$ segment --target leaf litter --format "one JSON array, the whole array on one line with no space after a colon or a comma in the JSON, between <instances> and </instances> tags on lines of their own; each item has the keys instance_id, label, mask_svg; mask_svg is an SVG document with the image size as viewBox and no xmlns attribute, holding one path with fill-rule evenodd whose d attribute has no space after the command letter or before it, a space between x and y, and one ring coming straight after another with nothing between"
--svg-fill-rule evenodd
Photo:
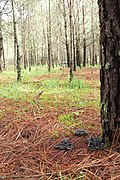
<instances>
[{"instance_id":1,"label":"leaf litter","mask_svg":"<svg viewBox=\"0 0 120 180\"><path fill-rule=\"evenodd\" d=\"M12 100L5 100L0 104L1 108L8 108L16 109L16 104L19 104L19 107L21 107L21 112L23 106L27 106L28 110L24 114L20 113L21 119L16 119L17 114L13 113L12 117L12 112L7 114L7 109L5 116L1 119L0 124L0 179L10 179L8 180L17 179L40 179L38 178L47 179L60 179L59 172L64 176L68 175L72 178L79 176L80 172L83 172L84 176L84 179L111 179L119 179L120 171L120 156L118 152L106 149L103 151L98 150L93 152L88 149L88 145L87 140L89 135L94 137L94 134L99 134L98 129L94 130L94 131L88 128L89 133L84 136L75 136L73 130L68 136L69 139L65 139L64 134L65 130L63 125L57 122L57 118L60 114L55 109L49 110L49 114L44 112L47 110L45 108L43 115L41 115L37 112L33 113L30 105L25 103L19 103ZM65 147L72 150L70 151L60 151L54 146L60 142L68 145ZM83 114L85 119L91 116L89 112L88 114L88 109L86 109ZM59 137L57 138L51 133L55 130L58 130ZM91 110L91 115L93 119L95 112ZM74 149L72 145L72 144L74 144ZM86 113L86 118L85 117L85 111ZM91 123L95 122L95 120Z\"/></svg>"},{"instance_id":2,"label":"leaf litter","mask_svg":"<svg viewBox=\"0 0 120 180\"><path fill-rule=\"evenodd\" d=\"M100 145L100 139L93 139L93 137L99 137L101 133L100 130L100 120L98 112L92 108L84 108L80 109L74 108L69 110L64 107L60 113L60 108L49 108L46 103L44 107L45 108L41 107L42 111L41 113L40 107L36 107L36 106L26 102L21 102L10 99L4 99L0 98L0 108L3 113L1 114L0 119L0 179L5 179L9 180L16 179L26 180L31 179L31 180L38 179L48 180L49 179L73 179L78 177L78 179L91 180L97 179L104 180L120 180L120 161L119 146L108 149L92 151L89 147L91 147L95 144ZM58 118L62 111L64 112L78 112L76 118L80 119L86 126L81 129L70 129L68 136L65 128L63 124L58 123ZM55 149L56 144L61 145L65 144L68 150L70 146L70 151L59 151L56 147ZM80 136L82 135L78 133L83 133L82 129L85 129L85 136ZM56 137L54 132L58 132ZM86 75L88 73L85 71ZM93 78L95 77L93 73ZM88 80L87 75L86 78Z\"/></svg>"}]
</instances>

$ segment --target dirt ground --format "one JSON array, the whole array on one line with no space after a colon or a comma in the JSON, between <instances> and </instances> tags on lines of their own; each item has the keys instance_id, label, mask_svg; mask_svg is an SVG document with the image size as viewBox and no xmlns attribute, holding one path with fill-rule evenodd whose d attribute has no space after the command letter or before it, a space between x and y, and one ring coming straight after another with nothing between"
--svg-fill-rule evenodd
<instances>
[{"instance_id":1,"label":"dirt ground","mask_svg":"<svg viewBox=\"0 0 120 180\"><path fill-rule=\"evenodd\" d=\"M47 103L42 107L26 102L22 102L18 100L7 99L5 98L0 98L0 166L0 179L8 179L6 180L19 179L21 180L26 179L32 179L30 180L39 179L47 180L50 179L67 179L75 179L94 180L120 180L120 155L116 148L94 151L88 150L88 144L87 139L91 137L99 136L101 133L100 116L99 112L95 109L90 107L83 108L79 108L75 107L71 109L68 109L63 106L58 108L55 107L51 108ZM76 110L79 114L74 114L74 118L81 121L79 123L84 123L84 127L90 133L85 137L80 137L74 136L73 132L76 128L67 128L62 124L58 123L58 118L63 112L66 113L75 112ZM89 73L86 69L83 74L76 73L76 76L79 76L85 79L94 88L94 81L99 79L99 70L89 70ZM68 137L70 141L75 147L70 151L59 151L54 148L56 143L61 141L64 137ZM47 77L37 77L37 79L42 79ZM100 88L97 84L95 88Z\"/></svg>"}]
</instances>

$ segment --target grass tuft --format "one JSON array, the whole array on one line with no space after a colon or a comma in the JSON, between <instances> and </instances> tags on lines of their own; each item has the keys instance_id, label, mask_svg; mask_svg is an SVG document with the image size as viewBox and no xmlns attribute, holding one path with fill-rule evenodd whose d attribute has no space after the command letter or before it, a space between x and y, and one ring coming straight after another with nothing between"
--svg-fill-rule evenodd
<instances>
[{"instance_id":1,"label":"grass tuft","mask_svg":"<svg viewBox=\"0 0 120 180\"><path fill-rule=\"evenodd\" d=\"M75 114L72 113L68 114L60 115L58 118L59 123L65 124L66 126L71 127L74 123L74 115Z\"/></svg>"}]
</instances>

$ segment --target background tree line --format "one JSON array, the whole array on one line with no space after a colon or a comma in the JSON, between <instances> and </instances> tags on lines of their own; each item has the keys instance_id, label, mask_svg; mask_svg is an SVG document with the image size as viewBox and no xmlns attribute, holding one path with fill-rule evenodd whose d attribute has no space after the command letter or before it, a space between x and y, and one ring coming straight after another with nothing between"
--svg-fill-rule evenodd
<instances>
[{"instance_id":1,"label":"background tree line","mask_svg":"<svg viewBox=\"0 0 120 180\"><path fill-rule=\"evenodd\" d=\"M44 1L32 0L2 0L0 3L0 48L0 70L9 69L11 68L18 69L18 75L20 72L21 67L25 69L27 68L31 71L32 66L41 66L48 65L48 69L49 71L56 66L61 65L65 65L70 67L71 71L76 70L76 66L80 67L90 65L95 66L93 65L99 64L99 25L98 8L97 1L86 0L82 1L78 0L48 0Z\"/></svg>"}]
</instances>

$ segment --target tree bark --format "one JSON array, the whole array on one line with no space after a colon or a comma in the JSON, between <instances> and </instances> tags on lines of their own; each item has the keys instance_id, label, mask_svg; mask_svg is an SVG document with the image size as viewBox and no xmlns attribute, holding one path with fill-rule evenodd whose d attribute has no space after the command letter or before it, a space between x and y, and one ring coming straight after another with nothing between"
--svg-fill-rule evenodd
<instances>
[{"instance_id":1,"label":"tree bark","mask_svg":"<svg viewBox=\"0 0 120 180\"><path fill-rule=\"evenodd\" d=\"M48 30L48 71L50 74L51 68L51 4L50 0L49 1L49 17Z\"/></svg>"},{"instance_id":2,"label":"tree bark","mask_svg":"<svg viewBox=\"0 0 120 180\"><path fill-rule=\"evenodd\" d=\"M70 52L71 50L70 55L70 83L72 81L73 77L73 68L72 70L73 66L73 31L72 18L72 1L70 0L70 10L69 14L70 22Z\"/></svg>"},{"instance_id":3,"label":"tree bark","mask_svg":"<svg viewBox=\"0 0 120 180\"><path fill-rule=\"evenodd\" d=\"M75 42L75 24L73 24L73 70L76 71L76 55Z\"/></svg>"},{"instance_id":4,"label":"tree bark","mask_svg":"<svg viewBox=\"0 0 120 180\"><path fill-rule=\"evenodd\" d=\"M16 27L15 15L14 8L14 0L11 0L13 13L13 22L14 36L14 72L16 69L16 65L17 51L17 40Z\"/></svg>"},{"instance_id":5,"label":"tree bark","mask_svg":"<svg viewBox=\"0 0 120 180\"><path fill-rule=\"evenodd\" d=\"M1 29L0 27L0 72L2 72L2 56L3 52L2 54L3 50L3 45L2 47L3 43L3 39Z\"/></svg>"},{"instance_id":6,"label":"tree bark","mask_svg":"<svg viewBox=\"0 0 120 180\"><path fill-rule=\"evenodd\" d=\"M95 53L94 46L95 48L94 41L94 33L93 28L94 24L94 20L93 16L94 18L93 13L93 7L94 9L93 4L93 0L92 0L91 5L91 31L92 45L92 55L91 53L92 57L92 66L96 65L95 64Z\"/></svg>"},{"instance_id":7,"label":"tree bark","mask_svg":"<svg viewBox=\"0 0 120 180\"><path fill-rule=\"evenodd\" d=\"M16 26L15 13L14 0L11 0L12 5L13 17L13 21L14 35L14 56L15 60L14 58L15 62L14 62L16 65L16 60L17 60L17 81L21 81L21 73L20 60L19 45L18 46L17 32ZM17 59L16 59L16 55L17 55Z\"/></svg>"},{"instance_id":8,"label":"tree bark","mask_svg":"<svg viewBox=\"0 0 120 180\"><path fill-rule=\"evenodd\" d=\"M77 38L76 36L76 59L77 67L78 65L81 69L81 59L80 52L80 48L79 43L80 45L80 41L79 34Z\"/></svg>"},{"instance_id":9,"label":"tree bark","mask_svg":"<svg viewBox=\"0 0 120 180\"><path fill-rule=\"evenodd\" d=\"M20 63L20 59L19 46L17 44L17 80L18 82L21 81L21 72Z\"/></svg>"},{"instance_id":10,"label":"tree bark","mask_svg":"<svg viewBox=\"0 0 120 180\"><path fill-rule=\"evenodd\" d=\"M2 72L2 62L3 48L3 41L2 30L2 26L1 28L2 24L2 21L1 16L2 12L1 11L1 6L0 9L0 72Z\"/></svg>"},{"instance_id":11,"label":"tree bark","mask_svg":"<svg viewBox=\"0 0 120 180\"><path fill-rule=\"evenodd\" d=\"M82 6L82 10L83 22L83 65L85 68L86 64L86 44L85 31L85 17L84 6Z\"/></svg>"},{"instance_id":12,"label":"tree bark","mask_svg":"<svg viewBox=\"0 0 120 180\"><path fill-rule=\"evenodd\" d=\"M27 69L27 53L26 52L28 52L26 51L26 19L24 19L24 14L25 14L25 8L23 4L23 17L22 18L23 18L23 22L22 23L23 23L23 27L22 27L22 49L23 49L23 64L24 64L24 69ZM21 16L22 16L22 15Z\"/></svg>"},{"instance_id":13,"label":"tree bark","mask_svg":"<svg viewBox=\"0 0 120 180\"><path fill-rule=\"evenodd\" d=\"M100 74L101 90L101 114L102 132L102 136L103 140L107 146L112 144L113 142L116 138L117 137L118 141L120 141L120 1L118 0L99 0L99 5L100 27L100 43L101 51L102 55L100 56L101 66Z\"/></svg>"},{"instance_id":14,"label":"tree bark","mask_svg":"<svg viewBox=\"0 0 120 180\"><path fill-rule=\"evenodd\" d=\"M78 10L77 14L78 13L77 19L77 23L75 27L76 27L75 31L76 45L75 43L76 47L76 61L77 67L78 65L81 69L81 59L80 46L80 16L79 9L79 5L77 2ZM74 18L75 20L75 17Z\"/></svg>"},{"instance_id":15,"label":"tree bark","mask_svg":"<svg viewBox=\"0 0 120 180\"><path fill-rule=\"evenodd\" d=\"M67 64L69 68L70 66L70 57L69 53L70 55L69 50L69 45L68 40L67 27L66 13L65 6L65 0L63 0L63 5L64 17L64 21L65 35L65 43L66 47L67 59Z\"/></svg>"}]
</instances>

